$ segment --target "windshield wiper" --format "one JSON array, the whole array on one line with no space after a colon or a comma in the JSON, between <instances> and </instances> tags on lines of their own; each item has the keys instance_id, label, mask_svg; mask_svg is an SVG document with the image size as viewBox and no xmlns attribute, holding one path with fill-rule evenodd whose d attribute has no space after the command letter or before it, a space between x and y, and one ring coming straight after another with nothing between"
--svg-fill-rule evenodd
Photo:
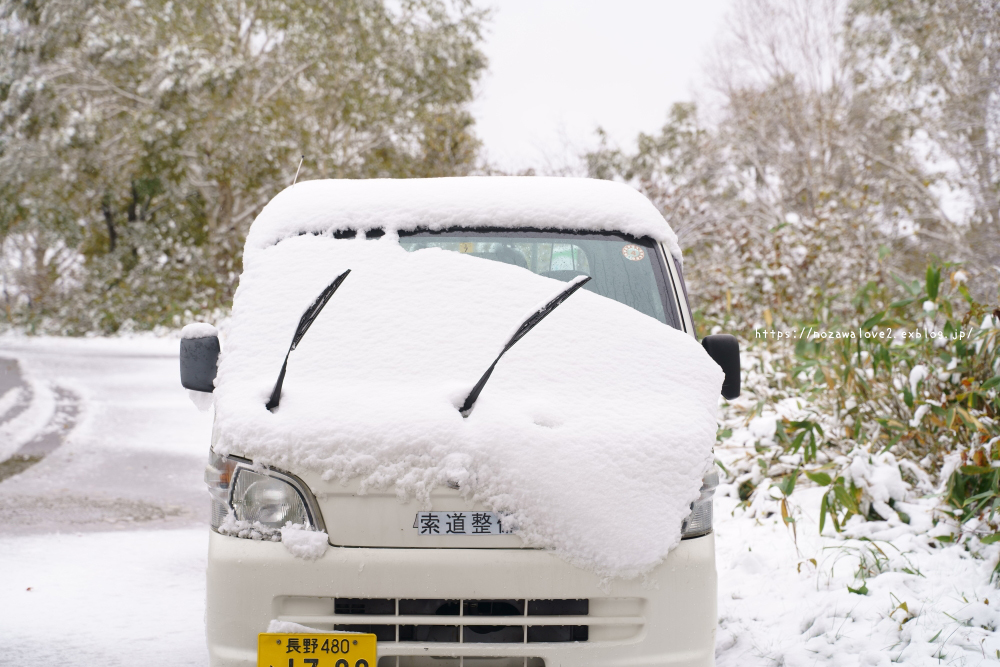
<instances>
[{"instance_id":1,"label":"windshield wiper","mask_svg":"<svg viewBox=\"0 0 1000 667\"><path fill-rule=\"evenodd\" d=\"M288 358L291 351L295 349L305 334L329 300L350 272L350 268L341 274L329 284L306 310L301 318L283 363L276 383L273 389L269 400L266 405L267 410L272 411L279 405L283 382L286 372Z\"/></svg>"},{"instance_id":2,"label":"windshield wiper","mask_svg":"<svg viewBox=\"0 0 1000 667\"><path fill-rule=\"evenodd\" d=\"M463 417L468 417L482 390L500 359L511 347L577 290L590 280L591 276L578 276L563 290L554 298L541 308L533 312L520 326L503 348L498 356L475 385L459 409Z\"/></svg>"}]
</instances>

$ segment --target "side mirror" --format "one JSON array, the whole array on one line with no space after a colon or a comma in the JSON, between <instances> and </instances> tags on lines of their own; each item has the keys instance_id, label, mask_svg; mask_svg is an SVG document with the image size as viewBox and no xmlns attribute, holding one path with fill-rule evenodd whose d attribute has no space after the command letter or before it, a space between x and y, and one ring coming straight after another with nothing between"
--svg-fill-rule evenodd
<instances>
[{"instance_id":1,"label":"side mirror","mask_svg":"<svg viewBox=\"0 0 1000 667\"><path fill-rule=\"evenodd\" d=\"M711 358L721 367L725 374L725 378L722 388L722 396L727 399L734 399L740 396L741 390L739 343L734 336L727 334L715 334L704 337L701 342L704 348Z\"/></svg>"},{"instance_id":2,"label":"side mirror","mask_svg":"<svg viewBox=\"0 0 1000 667\"><path fill-rule=\"evenodd\" d=\"M184 388L197 391L210 393L214 391L214 380L216 376L218 359L220 352L220 344L216 329L210 325L204 324L193 324L185 327L182 331L182 338L180 348L180 367L181 383Z\"/></svg>"}]
</instances>

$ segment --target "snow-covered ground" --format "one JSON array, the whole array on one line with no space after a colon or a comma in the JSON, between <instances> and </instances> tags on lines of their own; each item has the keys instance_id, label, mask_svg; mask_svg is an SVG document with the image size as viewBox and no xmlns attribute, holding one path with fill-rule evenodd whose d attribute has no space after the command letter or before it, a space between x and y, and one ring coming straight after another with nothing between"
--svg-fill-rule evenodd
<instances>
[{"instance_id":1,"label":"snow-covered ground","mask_svg":"<svg viewBox=\"0 0 1000 667\"><path fill-rule=\"evenodd\" d=\"M716 532L719 579L719 627L717 637L717 664L721 667L756 665L810 666L815 665L860 666L902 663L913 665L973 665L1000 660L1000 592L989 580L996 559L992 553L978 560L959 545L944 545L913 526L882 522L854 523L845 532L854 535L850 540L818 536L817 511L823 489L807 488L793 494L797 536L784 525L780 514L754 518L731 497L716 498Z\"/></svg>"},{"instance_id":2,"label":"snow-covered ground","mask_svg":"<svg viewBox=\"0 0 1000 667\"><path fill-rule=\"evenodd\" d=\"M0 482L0 664L121 665L207 665L203 626L207 499L201 479L210 432L210 413L199 412L179 387L175 339L33 339L5 337L0 338L0 460L23 448L49 452L38 463ZM972 665L1000 660L1000 591L989 582L995 557L976 559L961 546L940 544L920 531L920 523L855 525L850 541L817 535L818 490L805 488L793 494L797 541L777 513L739 508L725 485L715 505L720 594L717 662L722 667L766 665Z\"/></svg>"},{"instance_id":3,"label":"snow-covered ground","mask_svg":"<svg viewBox=\"0 0 1000 667\"><path fill-rule=\"evenodd\" d=\"M207 665L208 657L204 637L205 568L208 536L206 527L152 530L145 529L115 532L53 533L0 537L0 634L3 638L0 665L143 665L168 666Z\"/></svg>"},{"instance_id":4,"label":"snow-covered ground","mask_svg":"<svg viewBox=\"0 0 1000 667\"><path fill-rule=\"evenodd\" d=\"M211 427L210 413L199 413L179 386L176 339L58 339L2 337L0 347L0 461L19 451L29 454L51 450L40 462L0 482L0 665L207 665L204 635L204 579L207 545L207 497L202 480Z\"/></svg>"}]
</instances>

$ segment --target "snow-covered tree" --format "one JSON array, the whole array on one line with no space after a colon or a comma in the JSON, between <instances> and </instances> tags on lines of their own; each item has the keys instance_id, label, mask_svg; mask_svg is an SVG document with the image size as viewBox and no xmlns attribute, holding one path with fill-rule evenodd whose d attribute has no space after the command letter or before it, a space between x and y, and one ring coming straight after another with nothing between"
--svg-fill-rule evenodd
<instances>
[{"instance_id":1,"label":"snow-covered tree","mask_svg":"<svg viewBox=\"0 0 1000 667\"><path fill-rule=\"evenodd\" d=\"M605 144L586 156L591 176L629 180L652 198L677 231L691 258L687 270L698 306L711 323L733 318L735 327L853 320L860 317L866 285L891 282L891 274L920 275L932 254L953 261L971 260L976 254L964 228L945 212L939 193L948 175L927 162L919 138L924 126L919 115L896 112L887 101L890 91L870 88L859 75L857 45L843 36L850 14L841 0L748 0L737 5L730 32L711 71L720 107L709 123L692 104L676 105L659 134L640 134L634 153ZM997 280L993 274L991 295L995 297Z\"/></svg>"},{"instance_id":2,"label":"snow-covered tree","mask_svg":"<svg viewBox=\"0 0 1000 667\"><path fill-rule=\"evenodd\" d=\"M882 116L897 116L916 129L914 139L927 164L938 173L938 195L946 205L952 222L961 226L967 237L967 252L976 272L984 275L984 280L995 283L1000 265L1000 7L995 0L853 0L847 16L845 34L854 82Z\"/></svg>"},{"instance_id":3,"label":"snow-covered tree","mask_svg":"<svg viewBox=\"0 0 1000 667\"><path fill-rule=\"evenodd\" d=\"M105 2L0 0L0 253L7 317L17 322L41 323L68 330L117 329L127 318L144 327L167 321L188 309L197 310L223 305L235 284L245 230L265 202L290 183L302 157L301 178L450 175L467 173L473 166L478 146L467 105L486 60L479 49L483 13L464 0L309 0L225 0L195 3L152 0Z\"/></svg>"}]
</instances>

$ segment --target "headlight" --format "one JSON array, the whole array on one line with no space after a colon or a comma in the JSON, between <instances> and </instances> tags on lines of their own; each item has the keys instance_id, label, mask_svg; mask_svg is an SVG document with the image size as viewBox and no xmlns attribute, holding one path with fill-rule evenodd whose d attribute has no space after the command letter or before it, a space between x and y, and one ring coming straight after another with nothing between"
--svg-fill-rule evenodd
<instances>
[{"instance_id":1,"label":"headlight","mask_svg":"<svg viewBox=\"0 0 1000 667\"><path fill-rule=\"evenodd\" d=\"M205 473L205 478L212 500L211 523L212 529L223 534L259 540L280 540L280 530L289 523L302 526L308 530L324 531L325 527L313 497L302 482L290 474L267 468L254 467L251 461L234 457L223 457L212 452Z\"/></svg>"},{"instance_id":2,"label":"headlight","mask_svg":"<svg viewBox=\"0 0 1000 667\"><path fill-rule=\"evenodd\" d=\"M718 475L714 470L705 475L701 489L701 495L691 506L691 512L682 524L682 539L697 537L704 535L712 531L713 521L713 495L718 483Z\"/></svg>"},{"instance_id":3,"label":"headlight","mask_svg":"<svg viewBox=\"0 0 1000 667\"><path fill-rule=\"evenodd\" d=\"M232 504L237 519L242 521L259 522L267 527L280 528L287 522L295 524L305 524L309 522L305 504L294 487L284 481L246 469L238 469L232 497Z\"/></svg>"}]
</instances>

